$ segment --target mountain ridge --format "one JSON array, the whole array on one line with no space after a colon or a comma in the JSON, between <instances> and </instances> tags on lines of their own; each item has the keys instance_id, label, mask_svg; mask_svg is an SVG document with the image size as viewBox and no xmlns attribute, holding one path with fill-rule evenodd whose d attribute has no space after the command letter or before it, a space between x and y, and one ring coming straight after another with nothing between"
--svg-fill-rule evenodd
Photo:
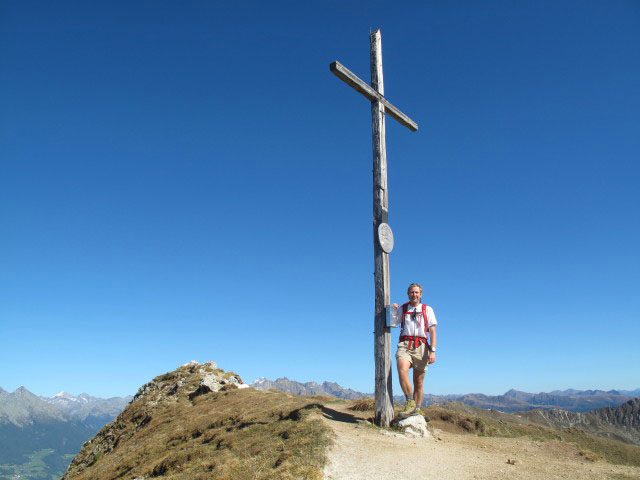
<instances>
[{"instance_id":1,"label":"mountain ridge","mask_svg":"<svg viewBox=\"0 0 640 480\"><path fill-rule=\"evenodd\" d=\"M180 479L231 478L320 478L326 448L330 442L328 430L319 419L309 419L310 412L317 410L318 404L314 399L284 394L278 391L261 391L247 386L237 374L219 369L213 361L202 364L191 363L157 377L140 387L133 400L117 418L86 443L65 472L62 480L110 480L116 478L145 478L166 477Z\"/></svg>"},{"instance_id":2,"label":"mountain ridge","mask_svg":"<svg viewBox=\"0 0 640 480\"><path fill-rule=\"evenodd\" d=\"M22 386L17 389L13 392L0 397L0 423L10 423L18 427L24 427L32 424L37 421L50 420L64 421L69 420L59 408L50 405L39 397L32 393Z\"/></svg>"},{"instance_id":3,"label":"mountain ridge","mask_svg":"<svg viewBox=\"0 0 640 480\"><path fill-rule=\"evenodd\" d=\"M473 406L486 409L495 409L509 413L538 409L551 409L555 408L575 412L587 412L597 408L614 407L622 404L635 397L620 393L622 390L587 390L583 391L568 389L561 394L554 394L550 392L531 393L511 389L501 395L487 395L480 393L454 394L440 395L424 394L424 405L439 404L454 400ZM272 381L263 377L251 383L254 388L265 390L272 388L294 395L330 395L349 400L374 396L370 393L364 393L341 387L338 383L325 381L321 384L313 381L303 383L283 377ZM402 404L404 397L398 394L393 400Z\"/></svg>"},{"instance_id":4,"label":"mountain ridge","mask_svg":"<svg viewBox=\"0 0 640 480\"><path fill-rule=\"evenodd\" d=\"M12 392L0 391L0 479L15 478L44 479L62 475L72 456L78 452L85 441L95 435L103 426L117 415L131 398L101 399L87 395L75 397L69 394L50 397L39 397L22 386ZM36 473L29 465L29 457L38 458L39 469Z\"/></svg>"},{"instance_id":5,"label":"mountain ridge","mask_svg":"<svg viewBox=\"0 0 640 480\"><path fill-rule=\"evenodd\" d=\"M554 428L576 428L600 436L640 446L640 398L634 398L616 407L605 407L586 412L571 412L557 409L545 410L533 410L525 412L518 412L520 416L536 423Z\"/></svg>"},{"instance_id":6,"label":"mountain ridge","mask_svg":"<svg viewBox=\"0 0 640 480\"><path fill-rule=\"evenodd\" d=\"M98 423L107 418L100 426L116 416L133 397L132 396L103 398L97 397L84 393L76 397L66 392L61 392L51 397L39 396L31 392L26 387L22 386L10 393L0 388L0 423L11 423L19 427L31 424L35 420L53 419L63 421L72 419L90 423L96 423L95 417Z\"/></svg>"},{"instance_id":7,"label":"mountain ridge","mask_svg":"<svg viewBox=\"0 0 640 480\"><path fill-rule=\"evenodd\" d=\"M325 381L321 384L313 381L303 383L288 379L287 377L282 377L272 381L263 377L249 384L253 387L262 390L268 390L272 388L294 395L327 395L349 400L373 396L370 394L366 394L350 389L346 389L334 382Z\"/></svg>"}]
</instances>

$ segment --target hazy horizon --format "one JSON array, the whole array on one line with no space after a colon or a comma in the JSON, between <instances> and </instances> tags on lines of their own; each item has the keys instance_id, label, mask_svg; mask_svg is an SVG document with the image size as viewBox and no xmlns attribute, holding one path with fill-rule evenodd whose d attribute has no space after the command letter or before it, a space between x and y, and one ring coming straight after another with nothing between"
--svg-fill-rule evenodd
<instances>
[{"instance_id":1,"label":"hazy horizon","mask_svg":"<svg viewBox=\"0 0 640 480\"><path fill-rule=\"evenodd\" d=\"M424 391L425 395L437 395L442 396L451 395L482 394L490 396L497 396L505 394L511 389L528 393L550 393L554 391L564 391L569 390L588 391L590 390L607 392L613 390L620 392L633 392L640 389L640 387L630 388L613 388L607 389L595 388L577 389L572 387L568 387L560 389L544 390L537 392L526 391L518 388L513 387L501 392L493 393L464 391L466 392L432 392ZM64 389L52 394L46 394L38 393L34 391L26 385L21 385L11 390L6 388L0 384L0 388L10 393L14 393L19 388L24 387L30 392L40 397L46 397L50 398L60 393L67 393L75 397L85 394L99 398L108 398L134 396L137 390L127 394L100 396L102 395L95 395L89 392L83 391L79 393L74 393ZM307 383L314 382L320 384L327 382L338 383L342 388L351 389L360 393L373 394L373 391L361 391L356 389L339 383L329 379L317 380L296 380L285 375L272 378L267 378L267 380L274 381L280 378L286 378L289 380L301 383ZM245 383L250 384L264 377L260 377L250 381L243 379ZM402 395L402 392L398 389L394 389L394 395Z\"/></svg>"}]
</instances>

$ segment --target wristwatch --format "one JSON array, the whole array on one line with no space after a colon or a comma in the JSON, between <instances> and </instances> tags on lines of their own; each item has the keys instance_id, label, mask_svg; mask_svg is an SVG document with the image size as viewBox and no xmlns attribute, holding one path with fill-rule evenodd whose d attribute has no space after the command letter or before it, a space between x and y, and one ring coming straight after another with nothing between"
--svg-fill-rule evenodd
<instances>
[{"instance_id":1,"label":"wristwatch","mask_svg":"<svg viewBox=\"0 0 640 480\"><path fill-rule=\"evenodd\" d=\"M435 353L436 352L436 348L431 348L430 351Z\"/></svg>"}]
</instances>

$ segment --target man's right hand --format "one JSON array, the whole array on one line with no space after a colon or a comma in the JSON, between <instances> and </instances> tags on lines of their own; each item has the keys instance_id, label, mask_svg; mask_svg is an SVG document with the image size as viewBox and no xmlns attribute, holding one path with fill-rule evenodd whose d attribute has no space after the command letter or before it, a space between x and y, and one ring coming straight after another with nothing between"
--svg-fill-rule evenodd
<instances>
[{"instance_id":1,"label":"man's right hand","mask_svg":"<svg viewBox=\"0 0 640 480\"><path fill-rule=\"evenodd\" d=\"M393 303L390 305L397 309L399 308L399 305L397 303Z\"/></svg>"}]
</instances>

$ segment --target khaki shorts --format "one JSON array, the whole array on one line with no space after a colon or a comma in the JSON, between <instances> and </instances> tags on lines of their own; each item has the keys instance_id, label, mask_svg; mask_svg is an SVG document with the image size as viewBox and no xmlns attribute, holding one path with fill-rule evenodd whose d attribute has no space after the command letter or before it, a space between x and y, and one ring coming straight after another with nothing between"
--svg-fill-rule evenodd
<instances>
[{"instance_id":1,"label":"khaki shorts","mask_svg":"<svg viewBox=\"0 0 640 480\"><path fill-rule=\"evenodd\" d=\"M409 341L402 341L397 345L398 347L396 354L396 360L408 360L412 365L415 371L426 372L428 367L429 350L425 342L414 349L408 349Z\"/></svg>"}]
</instances>

